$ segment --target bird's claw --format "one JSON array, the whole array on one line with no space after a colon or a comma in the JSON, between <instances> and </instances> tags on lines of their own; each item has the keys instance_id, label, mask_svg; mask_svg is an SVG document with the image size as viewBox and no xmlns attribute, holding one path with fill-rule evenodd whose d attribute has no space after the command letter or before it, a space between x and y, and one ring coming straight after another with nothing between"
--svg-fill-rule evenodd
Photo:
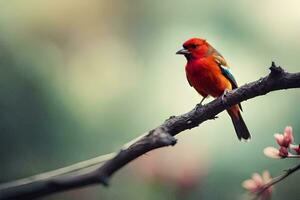
<instances>
[{"instance_id":1,"label":"bird's claw","mask_svg":"<svg viewBox=\"0 0 300 200\"><path fill-rule=\"evenodd\" d=\"M218 119L218 116L214 116L209 119L213 120Z\"/></svg>"},{"instance_id":2,"label":"bird's claw","mask_svg":"<svg viewBox=\"0 0 300 200\"><path fill-rule=\"evenodd\" d=\"M202 102L198 103L196 106L197 108L201 108L203 106Z\"/></svg>"}]
</instances>

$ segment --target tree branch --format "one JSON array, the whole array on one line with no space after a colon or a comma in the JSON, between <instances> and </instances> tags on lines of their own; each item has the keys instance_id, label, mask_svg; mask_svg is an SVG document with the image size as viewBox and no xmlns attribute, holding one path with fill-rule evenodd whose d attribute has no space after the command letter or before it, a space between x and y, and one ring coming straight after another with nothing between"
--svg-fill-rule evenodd
<instances>
[{"instance_id":1,"label":"tree branch","mask_svg":"<svg viewBox=\"0 0 300 200\"><path fill-rule=\"evenodd\" d=\"M294 167L284 171L286 172L281 175L274 178L269 182L263 186L261 190L260 190L256 193L257 197L260 197L258 196L264 193L264 191L265 191L272 186L283 180L293 173L297 171L298 170L300 170L300 164L299 164L295 166Z\"/></svg>"},{"instance_id":2,"label":"tree branch","mask_svg":"<svg viewBox=\"0 0 300 200\"><path fill-rule=\"evenodd\" d=\"M176 139L172 137L185 130L191 129L210 119L215 119L216 115L225 110L231 106L243 101L259 96L264 95L270 92L283 89L298 88L300 87L300 73L290 73L286 72L281 68L272 63L270 74L263 78L245 85L227 93L225 97L216 99L205 105L198 105L192 110L185 114L177 116L172 116L162 124L156 128L150 131L144 136L140 138L128 147L122 150L112 158L96 169L84 173L65 175L61 175L17 186L0 189L0 199L30 199L61 191L64 191L89 185L98 184L108 185L108 181L113 174L129 162L151 150L158 148L176 144Z\"/></svg>"}]
</instances>

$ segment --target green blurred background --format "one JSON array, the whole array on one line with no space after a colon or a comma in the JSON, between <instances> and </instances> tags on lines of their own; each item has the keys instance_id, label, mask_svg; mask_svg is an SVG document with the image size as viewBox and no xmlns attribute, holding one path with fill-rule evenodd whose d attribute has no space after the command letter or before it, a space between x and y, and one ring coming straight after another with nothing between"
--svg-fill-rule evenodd
<instances>
[{"instance_id":1,"label":"green blurred background","mask_svg":"<svg viewBox=\"0 0 300 200\"><path fill-rule=\"evenodd\" d=\"M103 154L118 150L124 143L158 125L170 116L185 113L191 109L200 101L200 97L187 83L184 70L185 58L174 54L186 39L193 37L206 38L215 48L219 50L232 66L232 71L240 85L253 81L267 74L272 60L291 72L299 71L300 33L300 2L296 0L287 1L273 0L198 1L194 0L183 1L137 0L120 1L88 0L12 0L8 1L2 0L0 6L0 145L1 171L0 182L16 179L64 166ZM171 162L149 161L150 165L158 165L158 168L179 167L171 179L143 168L143 164L134 164L119 171L111 181L111 187L107 188L96 186L57 194L42 198L46 200L63 199L146 199L246 199L241 182L250 177L253 172L261 172L267 168L274 177L285 169L296 164L296 160L273 160L264 156L262 152L265 146L276 145L272 134L282 131L287 124L293 126L296 141L300 142L299 107L300 90L291 90L275 92L243 103L244 109L244 118L253 137L250 143L238 142L229 118L226 113L220 114L218 120L206 122L199 127L179 134L179 145L171 148L158 156ZM299 172L277 185L272 199L300 199L299 182ZM190 177L183 175L184 182L197 177L194 185L188 189L183 186L175 174L183 171L194 175Z\"/></svg>"}]
</instances>

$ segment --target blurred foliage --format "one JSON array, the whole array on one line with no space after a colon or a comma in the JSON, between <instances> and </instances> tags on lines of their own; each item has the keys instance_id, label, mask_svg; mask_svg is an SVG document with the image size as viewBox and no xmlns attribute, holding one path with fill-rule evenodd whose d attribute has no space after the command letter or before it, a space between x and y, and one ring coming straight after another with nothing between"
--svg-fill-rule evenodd
<instances>
[{"instance_id":1,"label":"blurred foliage","mask_svg":"<svg viewBox=\"0 0 300 200\"><path fill-rule=\"evenodd\" d=\"M268 73L268 67L273 60L291 72L299 71L298 55L300 51L300 26L299 1L293 0L288 3L279 0L253 1L204 1L190 0L186 1L132 0L128 1L80 0L49 1L31 0L0 1L0 134L1 182L23 177L64 166L79 161L116 150L123 144L142 133L156 126L169 116L186 112L199 102L199 95L190 87L185 79L184 69L185 59L174 54L185 40L192 37L206 38L229 62L240 85L255 80ZM298 90L276 92L244 103L244 117L253 136L252 142L246 143L238 142L228 116L223 112L218 120L206 122L198 128L179 135L179 142L188 144L198 149L197 153L191 151L206 167L205 177L201 176L201 184L186 195L186 199L241 199L243 190L240 184L254 172L269 169L274 176L295 163L295 160L270 160L261 153L264 147L274 144L273 133L282 131L286 125L293 125L296 141L300 142L299 125L300 109L298 105L300 94ZM114 177L110 189L95 186L50 196L42 199L173 199L172 189L137 177L127 168ZM273 199L295 199L300 198L298 187L299 175L296 174L277 186ZM184 162L185 156L177 157Z\"/></svg>"}]
</instances>

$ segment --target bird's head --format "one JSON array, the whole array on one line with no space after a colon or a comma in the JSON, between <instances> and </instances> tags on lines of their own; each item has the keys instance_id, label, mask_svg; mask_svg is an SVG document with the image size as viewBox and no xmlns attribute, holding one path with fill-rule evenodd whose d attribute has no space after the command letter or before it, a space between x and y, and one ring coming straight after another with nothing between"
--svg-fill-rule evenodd
<instances>
[{"instance_id":1,"label":"bird's head","mask_svg":"<svg viewBox=\"0 0 300 200\"><path fill-rule=\"evenodd\" d=\"M185 56L188 60L193 58L198 59L196 58L201 58L205 56L206 56L210 46L206 41L205 39L197 38L193 38L188 40L183 44L183 48L175 53L177 54L181 54Z\"/></svg>"}]
</instances>

